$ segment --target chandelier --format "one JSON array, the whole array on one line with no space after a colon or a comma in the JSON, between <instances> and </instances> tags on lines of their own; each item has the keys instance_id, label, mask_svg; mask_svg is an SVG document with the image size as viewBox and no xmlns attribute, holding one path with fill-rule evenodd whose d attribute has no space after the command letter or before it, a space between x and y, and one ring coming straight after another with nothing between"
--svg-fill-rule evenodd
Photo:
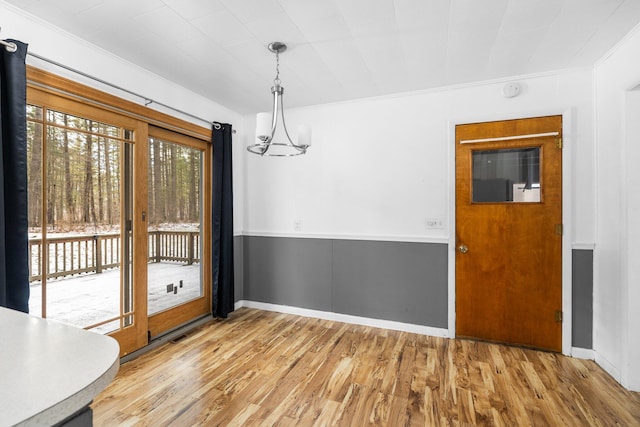
<instances>
[{"instance_id":1,"label":"chandelier","mask_svg":"<svg viewBox=\"0 0 640 427\"><path fill-rule=\"evenodd\" d=\"M309 125L299 125L297 129L297 143L293 142L289 134L285 121L283 105L283 94L284 90L279 77L279 54L285 51L287 48L286 44L279 42L273 42L268 45L268 49L272 52L276 54L276 73L271 90L273 97L273 109L271 114L267 113L258 113L256 119L256 133L255 142L247 147L247 151L264 156L272 156L285 157L294 156L305 154L308 147L311 146L311 129ZM279 117L280 117L286 138L285 142L276 142L273 140L275 135Z\"/></svg>"}]
</instances>

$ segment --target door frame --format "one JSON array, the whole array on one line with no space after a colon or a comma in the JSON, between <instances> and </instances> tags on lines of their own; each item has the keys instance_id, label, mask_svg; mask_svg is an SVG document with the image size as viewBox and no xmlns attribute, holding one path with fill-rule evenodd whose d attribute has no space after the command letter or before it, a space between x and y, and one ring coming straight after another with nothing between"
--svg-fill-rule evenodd
<instances>
[{"instance_id":1,"label":"door frame","mask_svg":"<svg viewBox=\"0 0 640 427\"><path fill-rule=\"evenodd\" d=\"M557 115L562 116L563 151L562 156L562 221L563 225L562 248L562 307L563 313L562 336L562 354L571 355L572 351L572 269L573 213L571 198L573 191L573 172L572 161L573 157L572 111L568 108L550 108L537 110L525 110L514 113L477 114L451 118L448 122L448 152L449 158L448 179L449 187L448 222L449 226L448 247L448 333L449 337L456 337L456 224L456 173L455 162L456 126L464 124L499 121Z\"/></svg>"}]
</instances>

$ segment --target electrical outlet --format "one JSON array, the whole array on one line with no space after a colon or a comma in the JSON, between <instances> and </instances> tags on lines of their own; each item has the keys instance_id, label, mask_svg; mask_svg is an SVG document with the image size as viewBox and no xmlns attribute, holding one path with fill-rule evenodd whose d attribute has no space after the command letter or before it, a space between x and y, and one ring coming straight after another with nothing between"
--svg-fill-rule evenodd
<instances>
[{"instance_id":1,"label":"electrical outlet","mask_svg":"<svg viewBox=\"0 0 640 427\"><path fill-rule=\"evenodd\" d=\"M167 293L175 292L174 291L174 285L173 283L166 285Z\"/></svg>"},{"instance_id":2,"label":"electrical outlet","mask_svg":"<svg viewBox=\"0 0 640 427\"><path fill-rule=\"evenodd\" d=\"M293 225L294 231L301 231L302 229L302 220L296 219L298 220L294 220Z\"/></svg>"},{"instance_id":3,"label":"electrical outlet","mask_svg":"<svg viewBox=\"0 0 640 427\"><path fill-rule=\"evenodd\" d=\"M444 227L444 222L443 218L437 218L433 217L435 218L426 218L424 223L427 230L434 229L443 229Z\"/></svg>"}]
</instances>

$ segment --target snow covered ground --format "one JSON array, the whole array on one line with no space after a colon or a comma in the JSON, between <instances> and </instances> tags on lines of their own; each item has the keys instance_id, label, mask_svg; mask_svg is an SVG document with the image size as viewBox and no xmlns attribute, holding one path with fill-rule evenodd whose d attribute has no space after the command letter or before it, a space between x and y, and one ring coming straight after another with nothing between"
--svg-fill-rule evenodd
<instances>
[{"instance_id":1,"label":"snow covered ground","mask_svg":"<svg viewBox=\"0 0 640 427\"><path fill-rule=\"evenodd\" d=\"M47 306L47 318L80 327L85 327L120 315L120 269L112 269L99 274L85 274L48 281L46 290ZM149 314L157 313L171 307L199 297L201 292L200 264L187 265L172 263L149 263L148 268L148 306ZM30 287L31 293L29 302L30 314L37 316L42 316L42 287L40 282L33 282ZM119 321L100 326L92 330L103 333L113 331L119 327ZM167 293L168 284L172 284L178 289L176 293Z\"/></svg>"}]
</instances>

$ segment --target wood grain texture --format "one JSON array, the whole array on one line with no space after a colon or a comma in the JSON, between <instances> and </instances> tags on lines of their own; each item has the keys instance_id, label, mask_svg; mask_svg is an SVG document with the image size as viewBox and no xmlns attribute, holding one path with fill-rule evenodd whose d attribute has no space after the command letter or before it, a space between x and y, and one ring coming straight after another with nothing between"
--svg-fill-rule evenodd
<instances>
[{"instance_id":1,"label":"wood grain texture","mask_svg":"<svg viewBox=\"0 0 640 427\"><path fill-rule=\"evenodd\" d=\"M233 313L224 321L214 320L190 333L180 341L166 344L124 364L115 380L92 404L95 426L160 425L193 426L355 426L376 425L399 426L585 426L640 425L640 394L626 391L593 362L533 350L467 340L453 340L243 308Z\"/></svg>"}]
</instances>

